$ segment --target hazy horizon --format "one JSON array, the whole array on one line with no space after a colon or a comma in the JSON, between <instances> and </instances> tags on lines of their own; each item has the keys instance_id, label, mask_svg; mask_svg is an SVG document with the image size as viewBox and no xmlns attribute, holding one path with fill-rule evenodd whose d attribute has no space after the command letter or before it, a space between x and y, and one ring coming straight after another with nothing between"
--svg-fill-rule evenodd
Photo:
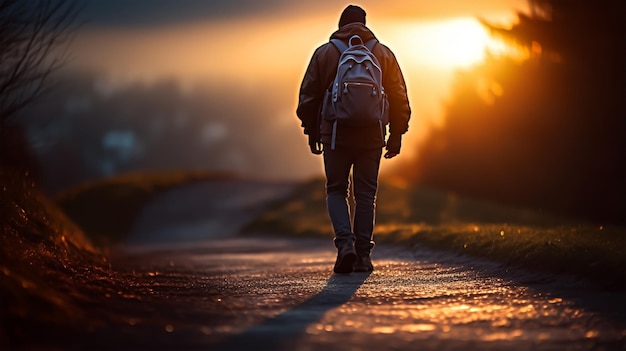
<instances>
[{"instance_id":1,"label":"hazy horizon","mask_svg":"<svg viewBox=\"0 0 626 351\"><path fill-rule=\"evenodd\" d=\"M244 174L270 178L301 178L322 174L321 159L310 154L295 113L299 85L311 55L317 46L323 44L336 29L340 13L349 2L292 2L277 0L262 5L252 1L185 1L175 5L166 1L113 1L103 2L92 0L82 3L81 25L69 49L70 62L64 70L68 72L97 72L99 76L93 88L111 94L139 84L149 85L167 81L174 81L183 95L200 91L204 86L223 87L211 90L218 94L228 94L231 105L218 106L223 99L217 98L205 115L197 112L197 118L205 118L207 127L216 116L211 116L220 110L225 116L239 113L233 103L239 95L242 103L259 113L246 118L277 119L270 123L281 126L280 134L268 138L288 145L262 146L273 152L254 156L280 159L291 167L280 167L280 174L270 169L257 169L241 166L235 170ZM526 1L516 0L505 1L485 0L470 3L449 0L435 3L426 2L392 1L381 4L374 1L363 1L359 3L367 12L367 26L396 54L406 79L413 114L409 131L404 140L401 158L383 162L382 170L416 156L417 142L423 139L430 125L440 122L455 72L481 62L487 46L494 48L492 40L478 21L480 17L504 25L511 25L517 12L525 9ZM67 96L67 101L76 100L78 96ZM125 118L146 118L129 115Z\"/></svg>"}]
</instances>

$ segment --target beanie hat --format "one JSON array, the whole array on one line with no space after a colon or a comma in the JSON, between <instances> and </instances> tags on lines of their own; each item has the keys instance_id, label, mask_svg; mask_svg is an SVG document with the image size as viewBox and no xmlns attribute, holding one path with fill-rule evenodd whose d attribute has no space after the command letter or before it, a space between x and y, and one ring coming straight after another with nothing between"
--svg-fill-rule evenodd
<instances>
[{"instance_id":1,"label":"beanie hat","mask_svg":"<svg viewBox=\"0 0 626 351\"><path fill-rule=\"evenodd\" d=\"M348 5L344 10L341 15L339 22L339 29L345 25L352 23L359 22L365 25L366 21L365 19L366 13L361 7L353 5Z\"/></svg>"}]
</instances>

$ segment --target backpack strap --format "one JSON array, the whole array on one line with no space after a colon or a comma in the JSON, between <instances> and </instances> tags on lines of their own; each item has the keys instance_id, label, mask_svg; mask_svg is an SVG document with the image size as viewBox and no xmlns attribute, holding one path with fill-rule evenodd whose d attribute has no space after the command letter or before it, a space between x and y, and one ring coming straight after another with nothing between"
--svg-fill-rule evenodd
<instances>
[{"instance_id":1,"label":"backpack strap","mask_svg":"<svg viewBox=\"0 0 626 351\"><path fill-rule=\"evenodd\" d=\"M347 44L342 41L338 39L331 39L330 42L338 49L340 53L342 53L348 49L348 48Z\"/></svg>"},{"instance_id":2,"label":"backpack strap","mask_svg":"<svg viewBox=\"0 0 626 351\"><path fill-rule=\"evenodd\" d=\"M371 39L364 44L369 50L373 52L373 49L378 42L378 40L374 38L372 39Z\"/></svg>"}]
</instances>

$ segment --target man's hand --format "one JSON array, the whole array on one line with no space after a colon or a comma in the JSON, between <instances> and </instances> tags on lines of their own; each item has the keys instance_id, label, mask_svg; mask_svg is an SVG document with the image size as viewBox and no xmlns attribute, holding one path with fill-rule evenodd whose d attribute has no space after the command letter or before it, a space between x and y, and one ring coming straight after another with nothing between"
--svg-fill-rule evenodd
<instances>
[{"instance_id":1,"label":"man's hand","mask_svg":"<svg viewBox=\"0 0 626 351\"><path fill-rule=\"evenodd\" d=\"M323 153L323 144L315 137L311 135L309 135L309 144L311 152L316 155L319 155Z\"/></svg>"},{"instance_id":2,"label":"man's hand","mask_svg":"<svg viewBox=\"0 0 626 351\"><path fill-rule=\"evenodd\" d=\"M398 153L387 151L384 156L384 158L389 159L390 159L398 155Z\"/></svg>"},{"instance_id":3,"label":"man's hand","mask_svg":"<svg viewBox=\"0 0 626 351\"><path fill-rule=\"evenodd\" d=\"M318 155L322 154L323 153L322 144L321 142L315 142L315 143L310 145L310 149L313 154Z\"/></svg>"},{"instance_id":4,"label":"man's hand","mask_svg":"<svg viewBox=\"0 0 626 351\"><path fill-rule=\"evenodd\" d=\"M386 159L390 159L396 156L400 153L401 145L401 140L402 136L401 134L397 135L391 134L386 144L386 149L387 151L384 156Z\"/></svg>"}]
</instances>

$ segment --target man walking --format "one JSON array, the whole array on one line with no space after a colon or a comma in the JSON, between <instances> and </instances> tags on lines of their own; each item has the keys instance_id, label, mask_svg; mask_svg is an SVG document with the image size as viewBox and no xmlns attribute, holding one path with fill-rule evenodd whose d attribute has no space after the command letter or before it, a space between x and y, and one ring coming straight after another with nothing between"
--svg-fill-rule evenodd
<instances>
[{"instance_id":1,"label":"man walking","mask_svg":"<svg viewBox=\"0 0 626 351\"><path fill-rule=\"evenodd\" d=\"M400 68L392 51L384 45L378 42L370 29L365 26L366 12L358 6L348 5L341 14L338 30L331 35L331 40L338 39L348 46L353 36L357 35L365 43L375 43L370 50L378 61L382 75L382 85L388 102L389 136L386 143L387 125L370 125L357 127L351 124L329 121L319 116L325 95L335 77L341 53L339 46L330 42L318 47L313 55L301 84L297 114L304 128L304 133L308 135L311 152L315 154L323 154L326 180L327 207L335 234L334 243L338 251L334 269L335 273L366 272L372 271L373 267L370 256L374 246L373 235L375 216L375 207L380 160L382 155L382 148L386 146L385 158L392 158L400 153L402 135L407 131L411 112L404 79ZM353 224L351 220L347 202L350 173L352 169L355 206Z\"/></svg>"}]
</instances>

